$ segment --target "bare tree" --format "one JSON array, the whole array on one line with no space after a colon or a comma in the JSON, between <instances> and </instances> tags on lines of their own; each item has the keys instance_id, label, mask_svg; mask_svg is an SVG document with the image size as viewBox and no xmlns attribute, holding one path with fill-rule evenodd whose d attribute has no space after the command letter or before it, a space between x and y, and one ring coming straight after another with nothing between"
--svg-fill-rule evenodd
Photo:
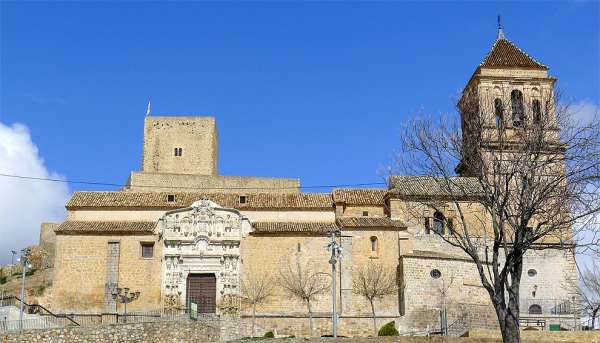
<instances>
[{"instance_id":1,"label":"bare tree","mask_svg":"<svg viewBox=\"0 0 600 343\"><path fill-rule=\"evenodd\" d=\"M281 263L278 283L289 295L305 303L307 307L309 317L310 335L312 336L314 331L313 314L311 304L316 300L318 296L327 292L330 288L330 284L327 278L327 274L317 271L316 264L310 260L302 259L300 255L296 255L294 260L288 258Z\"/></svg>"},{"instance_id":2,"label":"bare tree","mask_svg":"<svg viewBox=\"0 0 600 343\"><path fill-rule=\"evenodd\" d=\"M580 278L579 297L582 303L582 309L585 314L591 318L591 328L595 329L596 318L600 315L600 266L596 261L592 261L591 268L587 266L580 268Z\"/></svg>"},{"instance_id":3,"label":"bare tree","mask_svg":"<svg viewBox=\"0 0 600 343\"><path fill-rule=\"evenodd\" d=\"M472 90L466 89L458 105L462 117L443 117L438 120L424 118L413 120L404 127L401 134L402 151L397 158L398 170L405 173L429 176L421 179L436 190L436 197L412 198L419 205L413 208L415 217L423 216L423 207L435 211L448 209L456 215L450 223L446 217L441 219L448 230L432 230L443 240L466 253L475 264L483 286L488 293L497 315L504 342L520 342L519 321L519 296L524 254L531 249L571 249L578 243L573 229L584 227L589 230L598 230L588 226L590 218L596 215L600 208L600 131L597 119L586 123L573 121L568 106L559 106L553 93L533 106L512 107L512 119L505 118L501 104L481 98ZM392 191L403 181L390 176L390 187Z\"/></svg>"},{"instance_id":4,"label":"bare tree","mask_svg":"<svg viewBox=\"0 0 600 343\"><path fill-rule=\"evenodd\" d=\"M353 290L355 294L365 297L370 303L373 322L373 330L375 337L377 334L376 314L375 305L375 300L380 299L386 296L396 294L398 291L398 284L395 269L385 267L380 263L370 261L358 269L353 280Z\"/></svg>"},{"instance_id":5,"label":"bare tree","mask_svg":"<svg viewBox=\"0 0 600 343\"><path fill-rule=\"evenodd\" d=\"M263 272L262 273L254 270L249 270L244 273L244 276L241 280L241 292L243 300L252 305L252 336L255 337L255 328L256 306L264 303L269 297L273 295L274 287L274 282L270 276Z\"/></svg>"}]
</instances>

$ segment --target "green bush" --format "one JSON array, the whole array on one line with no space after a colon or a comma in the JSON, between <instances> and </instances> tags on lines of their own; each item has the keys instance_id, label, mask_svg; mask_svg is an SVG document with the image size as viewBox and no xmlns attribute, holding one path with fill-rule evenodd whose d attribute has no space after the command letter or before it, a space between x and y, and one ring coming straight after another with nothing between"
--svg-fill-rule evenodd
<instances>
[{"instance_id":1,"label":"green bush","mask_svg":"<svg viewBox=\"0 0 600 343\"><path fill-rule=\"evenodd\" d=\"M273 332L271 331L269 331L265 333L263 337L266 338L273 338L275 337Z\"/></svg>"},{"instance_id":2,"label":"green bush","mask_svg":"<svg viewBox=\"0 0 600 343\"><path fill-rule=\"evenodd\" d=\"M7 277L5 276L1 276L0 279L0 284L5 284L7 281Z\"/></svg>"},{"instance_id":3,"label":"green bush","mask_svg":"<svg viewBox=\"0 0 600 343\"><path fill-rule=\"evenodd\" d=\"M36 271L36 269L31 269L27 271L26 270L25 276L30 276L34 275L34 274Z\"/></svg>"},{"instance_id":4,"label":"green bush","mask_svg":"<svg viewBox=\"0 0 600 343\"><path fill-rule=\"evenodd\" d=\"M399 334L398 330L395 328L395 324L394 321L392 321L382 326L378 332L378 336L398 336Z\"/></svg>"}]
</instances>

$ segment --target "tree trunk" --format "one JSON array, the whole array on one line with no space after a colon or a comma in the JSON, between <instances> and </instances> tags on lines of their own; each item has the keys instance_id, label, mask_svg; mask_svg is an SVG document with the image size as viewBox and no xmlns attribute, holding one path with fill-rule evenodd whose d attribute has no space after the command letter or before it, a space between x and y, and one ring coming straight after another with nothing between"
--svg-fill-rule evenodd
<instances>
[{"instance_id":1,"label":"tree trunk","mask_svg":"<svg viewBox=\"0 0 600 343\"><path fill-rule=\"evenodd\" d=\"M600 311L600 307L599 307L594 310L593 309L592 315L592 319L591 326L592 330L595 329L595 321L598 314L598 311Z\"/></svg>"},{"instance_id":2,"label":"tree trunk","mask_svg":"<svg viewBox=\"0 0 600 343\"><path fill-rule=\"evenodd\" d=\"M510 286L504 290L508 293L508 305L504 297L504 292L498 290L496 296L492 299L498 317L503 343L520 343L519 302L520 283L522 268L522 258L516 258L513 262L514 266L510 272ZM497 291L499 287L504 287L504 283L502 286L498 285ZM498 280L495 282L503 282Z\"/></svg>"},{"instance_id":3,"label":"tree trunk","mask_svg":"<svg viewBox=\"0 0 600 343\"><path fill-rule=\"evenodd\" d=\"M307 301L307 305L309 317L309 331L310 329L309 336L313 337L313 331L314 330L313 325L313 319L312 312L311 308L310 301Z\"/></svg>"},{"instance_id":4,"label":"tree trunk","mask_svg":"<svg viewBox=\"0 0 600 343\"><path fill-rule=\"evenodd\" d=\"M256 303L253 303L252 314L252 337L255 337L255 319L256 307Z\"/></svg>"},{"instance_id":5,"label":"tree trunk","mask_svg":"<svg viewBox=\"0 0 600 343\"><path fill-rule=\"evenodd\" d=\"M374 336L377 336L378 334L377 326L376 321L376 316L375 311L374 304L372 299L369 299L370 305L371 306L373 323Z\"/></svg>"}]
</instances>

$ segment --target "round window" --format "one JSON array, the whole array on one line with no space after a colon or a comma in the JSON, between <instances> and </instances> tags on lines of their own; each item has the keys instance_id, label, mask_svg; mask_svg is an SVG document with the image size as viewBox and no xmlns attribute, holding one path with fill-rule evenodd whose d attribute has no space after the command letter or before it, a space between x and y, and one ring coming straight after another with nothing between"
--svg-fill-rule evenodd
<instances>
[{"instance_id":1,"label":"round window","mask_svg":"<svg viewBox=\"0 0 600 343\"><path fill-rule=\"evenodd\" d=\"M527 273L529 277L533 277L537 275L537 271L534 269L529 269Z\"/></svg>"},{"instance_id":2,"label":"round window","mask_svg":"<svg viewBox=\"0 0 600 343\"><path fill-rule=\"evenodd\" d=\"M432 278L437 279L441 277L441 273L438 269L435 269L431 270L430 274Z\"/></svg>"}]
</instances>

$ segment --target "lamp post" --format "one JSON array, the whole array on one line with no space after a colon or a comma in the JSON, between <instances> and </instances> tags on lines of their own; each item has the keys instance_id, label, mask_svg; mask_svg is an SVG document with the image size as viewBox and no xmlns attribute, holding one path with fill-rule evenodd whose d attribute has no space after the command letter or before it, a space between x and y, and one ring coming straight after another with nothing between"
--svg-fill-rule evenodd
<instances>
[{"instance_id":1,"label":"lamp post","mask_svg":"<svg viewBox=\"0 0 600 343\"><path fill-rule=\"evenodd\" d=\"M14 258L16 254L17 256L17 251L13 250L11 250L12 255L11 258L11 265L14 264Z\"/></svg>"},{"instance_id":2,"label":"lamp post","mask_svg":"<svg viewBox=\"0 0 600 343\"><path fill-rule=\"evenodd\" d=\"M31 267L28 260L30 251L26 248L21 250L21 256L18 260L22 265L22 281L20 297L21 299L19 321L19 331L22 331L23 327L24 300L25 292L25 277L27 268Z\"/></svg>"},{"instance_id":3,"label":"lamp post","mask_svg":"<svg viewBox=\"0 0 600 343\"><path fill-rule=\"evenodd\" d=\"M331 242L327 245L326 249L331 252L331 257L329 261L332 267L332 326L332 331L333 337L337 337L337 318L336 295L336 265L337 261L341 256L342 251L342 247L337 243L336 238L341 235L341 231L339 229L335 229L330 232L331 236Z\"/></svg>"},{"instance_id":4,"label":"lamp post","mask_svg":"<svg viewBox=\"0 0 600 343\"><path fill-rule=\"evenodd\" d=\"M140 293L139 291L135 292L130 292L130 289L126 287L127 288L118 288L117 287L116 292L112 293L112 295L113 299L120 303L124 304L124 312L125 320L123 321L127 322L127 304L136 300L139 298Z\"/></svg>"}]
</instances>

